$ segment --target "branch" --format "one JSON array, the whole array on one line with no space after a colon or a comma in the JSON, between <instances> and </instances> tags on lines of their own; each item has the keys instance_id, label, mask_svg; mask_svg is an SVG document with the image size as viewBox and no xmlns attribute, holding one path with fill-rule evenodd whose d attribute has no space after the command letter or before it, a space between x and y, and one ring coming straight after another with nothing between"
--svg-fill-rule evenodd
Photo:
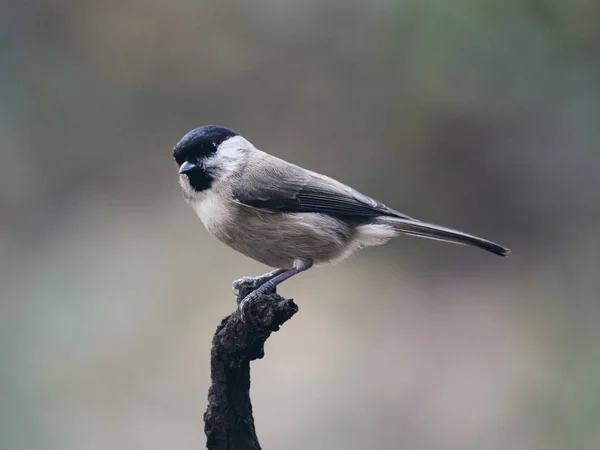
<instances>
[{"instance_id":1,"label":"branch","mask_svg":"<svg viewBox=\"0 0 600 450\"><path fill-rule=\"evenodd\" d=\"M259 297L254 301L243 305L222 320L213 337L211 355L211 384L208 394L208 408L204 415L207 449L212 450L261 450L255 430L250 397L250 361L262 358L264 354L264 344L272 332L276 331L299 310L297 306L291 299L284 299L274 292ZM238 304L253 289L245 285L240 291L237 300Z\"/></svg>"}]
</instances>

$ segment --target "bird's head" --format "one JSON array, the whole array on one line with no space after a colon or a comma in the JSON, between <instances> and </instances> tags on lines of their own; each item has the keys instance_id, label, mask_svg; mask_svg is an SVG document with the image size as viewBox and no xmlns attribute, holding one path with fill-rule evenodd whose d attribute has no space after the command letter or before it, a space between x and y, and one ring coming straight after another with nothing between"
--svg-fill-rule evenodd
<instances>
[{"instance_id":1,"label":"bird's head","mask_svg":"<svg viewBox=\"0 0 600 450\"><path fill-rule=\"evenodd\" d=\"M217 179L230 169L228 161L237 157L239 145L233 142L234 138L244 139L232 130L224 127L212 125L206 125L188 132L175 146L173 150L173 155L179 168L180 181L184 189L190 188L194 191L199 192L209 189L213 183Z\"/></svg>"}]
</instances>

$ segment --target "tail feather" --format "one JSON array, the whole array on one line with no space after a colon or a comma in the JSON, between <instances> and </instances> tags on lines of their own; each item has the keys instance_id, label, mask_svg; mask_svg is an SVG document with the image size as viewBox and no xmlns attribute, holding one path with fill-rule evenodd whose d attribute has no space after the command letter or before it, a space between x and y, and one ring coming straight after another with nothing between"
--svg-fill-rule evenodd
<instances>
[{"instance_id":1,"label":"tail feather","mask_svg":"<svg viewBox=\"0 0 600 450\"><path fill-rule=\"evenodd\" d=\"M510 253L510 250L495 243L463 232L448 228L415 220L411 220L395 218L387 218L386 222L390 224L399 233L463 245L469 245L481 248L497 255L506 256Z\"/></svg>"}]
</instances>

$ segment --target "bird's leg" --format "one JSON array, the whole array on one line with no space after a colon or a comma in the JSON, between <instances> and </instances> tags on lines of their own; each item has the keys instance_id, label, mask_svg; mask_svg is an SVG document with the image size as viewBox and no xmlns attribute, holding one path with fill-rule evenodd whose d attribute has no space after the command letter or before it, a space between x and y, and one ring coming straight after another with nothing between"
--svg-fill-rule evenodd
<instances>
[{"instance_id":1,"label":"bird's leg","mask_svg":"<svg viewBox=\"0 0 600 450\"><path fill-rule=\"evenodd\" d=\"M312 266L312 262L307 262L304 261L300 262L295 262L294 267L288 270L285 270L264 283L255 290L250 293L239 302L239 307L242 312L242 319L244 315L244 306L248 304L267 292L272 291L281 283L294 276L295 275L308 269Z\"/></svg>"},{"instance_id":2,"label":"bird's leg","mask_svg":"<svg viewBox=\"0 0 600 450\"><path fill-rule=\"evenodd\" d=\"M238 296L243 285L247 284L254 290L258 288L268 281L280 274L284 273L287 269L282 269L280 268L256 277L243 277L237 280L232 283L232 288L234 295Z\"/></svg>"}]
</instances>

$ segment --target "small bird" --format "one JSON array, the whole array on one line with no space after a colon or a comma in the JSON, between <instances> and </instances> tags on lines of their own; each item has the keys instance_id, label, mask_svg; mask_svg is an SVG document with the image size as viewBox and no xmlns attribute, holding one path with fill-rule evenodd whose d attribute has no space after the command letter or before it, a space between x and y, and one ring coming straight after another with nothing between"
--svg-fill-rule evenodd
<instances>
[{"instance_id":1,"label":"small bird","mask_svg":"<svg viewBox=\"0 0 600 450\"><path fill-rule=\"evenodd\" d=\"M508 255L510 250L490 241L456 230L420 221L394 210L334 179L287 162L257 149L254 145L231 129L213 125L206 125L188 132L174 147L173 155L179 168L179 180L184 199L194 210L210 234L237 251L276 270L257 277L245 277L233 283L233 289L237 296L242 283L250 283L255 290L243 299L244 303L272 289L282 282L312 266L341 260L360 248L382 244L397 235L409 235L478 247L500 256Z\"/></svg>"}]
</instances>

